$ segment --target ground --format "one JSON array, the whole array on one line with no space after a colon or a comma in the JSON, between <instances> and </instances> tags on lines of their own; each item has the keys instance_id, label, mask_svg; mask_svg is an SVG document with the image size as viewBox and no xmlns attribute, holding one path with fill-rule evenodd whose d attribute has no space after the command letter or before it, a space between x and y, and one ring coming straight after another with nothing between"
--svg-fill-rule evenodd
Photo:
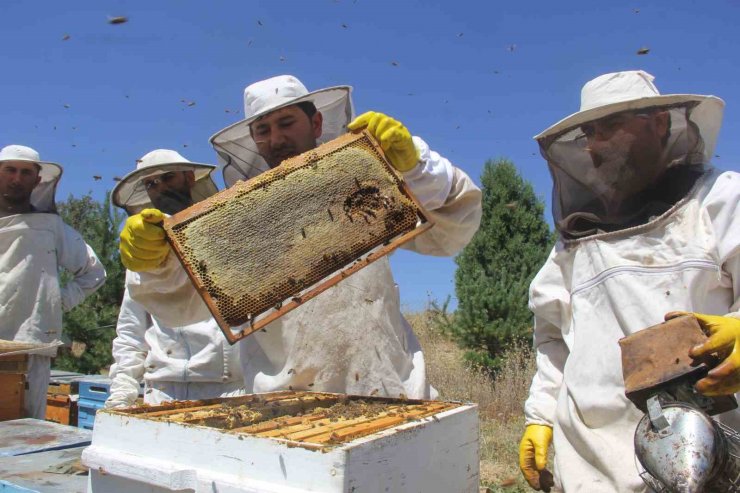
<instances>
[{"instance_id":1,"label":"ground","mask_svg":"<svg viewBox=\"0 0 740 493\"><path fill-rule=\"evenodd\" d=\"M425 355L429 378L432 384L440 393L440 399L471 401L479 404L480 420L480 465L481 491L500 492L532 492L522 477L518 467L518 445L524 427L523 406L535 368L534 358L531 349L525 346L513 346L507 351L504 364L495 378L469 367L463 357L464 351L437 329L429 312L406 314L421 342Z\"/></svg>"}]
</instances>

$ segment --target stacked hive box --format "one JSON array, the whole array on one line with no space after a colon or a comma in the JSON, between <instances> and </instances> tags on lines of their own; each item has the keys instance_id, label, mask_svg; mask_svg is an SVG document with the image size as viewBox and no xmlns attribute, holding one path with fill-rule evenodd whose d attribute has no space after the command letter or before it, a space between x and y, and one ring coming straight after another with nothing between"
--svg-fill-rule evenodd
<instances>
[{"instance_id":1,"label":"stacked hive box","mask_svg":"<svg viewBox=\"0 0 740 493\"><path fill-rule=\"evenodd\" d=\"M6 356L0 355L0 421L23 418L23 408L26 380L26 375L28 360L27 354L19 354Z\"/></svg>"},{"instance_id":2,"label":"stacked hive box","mask_svg":"<svg viewBox=\"0 0 740 493\"><path fill-rule=\"evenodd\" d=\"M78 426L78 409L77 405L78 393L78 382L76 379L82 378L82 374L67 374L63 376L57 376L60 372L52 370L52 376L47 391L47 397L46 420L70 426Z\"/></svg>"},{"instance_id":3,"label":"stacked hive box","mask_svg":"<svg viewBox=\"0 0 740 493\"><path fill-rule=\"evenodd\" d=\"M110 393L110 386L111 382L109 378L100 377L81 380L79 384L78 419L78 427L92 430L93 428L96 412L100 409L104 407L104 404Z\"/></svg>"}]
</instances>

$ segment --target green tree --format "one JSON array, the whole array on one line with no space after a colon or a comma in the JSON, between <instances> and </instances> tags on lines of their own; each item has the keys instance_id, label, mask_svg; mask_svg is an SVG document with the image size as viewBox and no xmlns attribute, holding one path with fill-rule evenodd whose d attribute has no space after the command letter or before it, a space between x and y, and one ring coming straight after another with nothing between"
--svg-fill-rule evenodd
<instances>
[{"instance_id":1,"label":"green tree","mask_svg":"<svg viewBox=\"0 0 740 493\"><path fill-rule=\"evenodd\" d=\"M495 370L500 362L498 358L509 344L531 338L532 316L528 308L528 288L534 276L543 264L552 245L554 237L543 217L544 205L536 196L531 185L519 175L513 163L505 159L486 162L482 176L482 217L480 229L456 259L458 267L455 275L456 293L459 304L448 329L463 346L468 348L467 357L474 363Z\"/></svg>"},{"instance_id":2,"label":"green tree","mask_svg":"<svg viewBox=\"0 0 740 493\"><path fill-rule=\"evenodd\" d=\"M112 363L111 344L115 334L115 327L122 297L124 286L125 270L120 262L118 248L118 231L124 215L111 206L107 193L104 202L96 202L89 193L78 199L70 195L68 199L58 205L59 212L64 221L79 232L96 253L106 269L107 279L104 285L75 308L63 315L63 333L72 343L72 351L61 351L54 364L55 368L91 374L97 373ZM68 273L62 273L62 282L70 278Z\"/></svg>"}]
</instances>

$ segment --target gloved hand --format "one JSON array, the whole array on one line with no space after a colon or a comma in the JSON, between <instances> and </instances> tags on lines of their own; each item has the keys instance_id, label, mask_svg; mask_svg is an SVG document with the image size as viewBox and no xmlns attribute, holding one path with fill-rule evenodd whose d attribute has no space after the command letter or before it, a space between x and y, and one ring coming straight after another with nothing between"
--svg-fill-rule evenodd
<instances>
[{"instance_id":1,"label":"gloved hand","mask_svg":"<svg viewBox=\"0 0 740 493\"><path fill-rule=\"evenodd\" d=\"M165 238L164 230L160 224L164 219L164 214L156 209L145 209L140 213L128 218L120 235L119 249L122 262L126 268L132 271L139 272L152 270L159 266L165 259L171 249Z\"/></svg>"},{"instance_id":2,"label":"gloved hand","mask_svg":"<svg viewBox=\"0 0 740 493\"><path fill-rule=\"evenodd\" d=\"M549 446L552 441L552 430L551 426L533 424L526 427L519 448L519 462L520 468L528 484L535 490L549 492L554 483L552 475L546 468L547 462L547 455Z\"/></svg>"},{"instance_id":3,"label":"gloved hand","mask_svg":"<svg viewBox=\"0 0 740 493\"><path fill-rule=\"evenodd\" d=\"M400 172L405 172L414 168L420 159L419 153L414 144L410 133L406 127L400 122L384 114L370 111L360 115L347 126L352 131L359 130L365 127L379 142L393 167Z\"/></svg>"},{"instance_id":4,"label":"gloved hand","mask_svg":"<svg viewBox=\"0 0 740 493\"><path fill-rule=\"evenodd\" d=\"M715 396L730 395L740 391L740 319L723 316L683 312L672 312L665 315L666 320L683 315L694 315L702 327L709 336L708 340L703 344L692 347L689 352L689 356L696 359L702 359L715 353L724 360L721 363L708 372L707 376L697 382L696 389L701 393L708 396Z\"/></svg>"}]
</instances>

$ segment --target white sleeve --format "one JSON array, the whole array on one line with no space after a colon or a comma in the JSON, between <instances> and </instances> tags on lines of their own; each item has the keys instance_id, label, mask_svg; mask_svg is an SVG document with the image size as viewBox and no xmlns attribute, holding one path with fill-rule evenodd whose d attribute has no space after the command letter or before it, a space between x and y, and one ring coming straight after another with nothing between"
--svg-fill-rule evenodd
<instances>
[{"instance_id":1,"label":"white sleeve","mask_svg":"<svg viewBox=\"0 0 740 493\"><path fill-rule=\"evenodd\" d=\"M463 171L453 166L450 161L433 151L429 147L421 138L414 136L413 140L420 154L420 161L414 169L402 174L411 191L427 211L434 226L428 231L405 244L405 248L424 254L439 256L450 256L456 254L468 243L479 227L482 212L481 205L481 191Z\"/></svg>"},{"instance_id":2,"label":"white sleeve","mask_svg":"<svg viewBox=\"0 0 740 493\"><path fill-rule=\"evenodd\" d=\"M62 222L61 243L57 251L59 265L70 273L73 277L61 290L61 298L63 310L69 311L83 301L85 297L91 294L101 287L105 283L106 273L104 267L90 246L86 243L78 232Z\"/></svg>"},{"instance_id":3,"label":"white sleeve","mask_svg":"<svg viewBox=\"0 0 740 493\"><path fill-rule=\"evenodd\" d=\"M105 407L126 407L134 404L139 392L139 383L145 374L145 361L150 348L145 339L146 330L151 326L150 317L141 305L132 300L127 289L125 289L116 327L117 337L113 340L112 351L114 362L109 371L109 376L111 380L110 395L105 403Z\"/></svg>"},{"instance_id":4,"label":"white sleeve","mask_svg":"<svg viewBox=\"0 0 740 493\"><path fill-rule=\"evenodd\" d=\"M142 305L161 325L170 327L187 325L197 322L210 319L212 315L190 280L187 274L174 253L171 252L161 266L151 271L138 273L127 271L126 276L126 285L132 299Z\"/></svg>"},{"instance_id":5,"label":"white sleeve","mask_svg":"<svg viewBox=\"0 0 740 493\"><path fill-rule=\"evenodd\" d=\"M525 403L525 414L526 424L537 424L553 426L559 393L562 384L564 367L570 352L562 336L562 328L564 324L569 323L570 297L564 283L559 267L551 260L556 251L557 245L546 263L534 279L530 287L530 309L534 314L534 345L537 369L530 388L529 396Z\"/></svg>"},{"instance_id":6,"label":"white sleeve","mask_svg":"<svg viewBox=\"0 0 740 493\"><path fill-rule=\"evenodd\" d=\"M734 296L734 302L730 307L728 315L740 318L740 173L726 172L718 175L704 201L704 205L710 217L714 231L723 276L727 276L732 285Z\"/></svg>"}]
</instances>

